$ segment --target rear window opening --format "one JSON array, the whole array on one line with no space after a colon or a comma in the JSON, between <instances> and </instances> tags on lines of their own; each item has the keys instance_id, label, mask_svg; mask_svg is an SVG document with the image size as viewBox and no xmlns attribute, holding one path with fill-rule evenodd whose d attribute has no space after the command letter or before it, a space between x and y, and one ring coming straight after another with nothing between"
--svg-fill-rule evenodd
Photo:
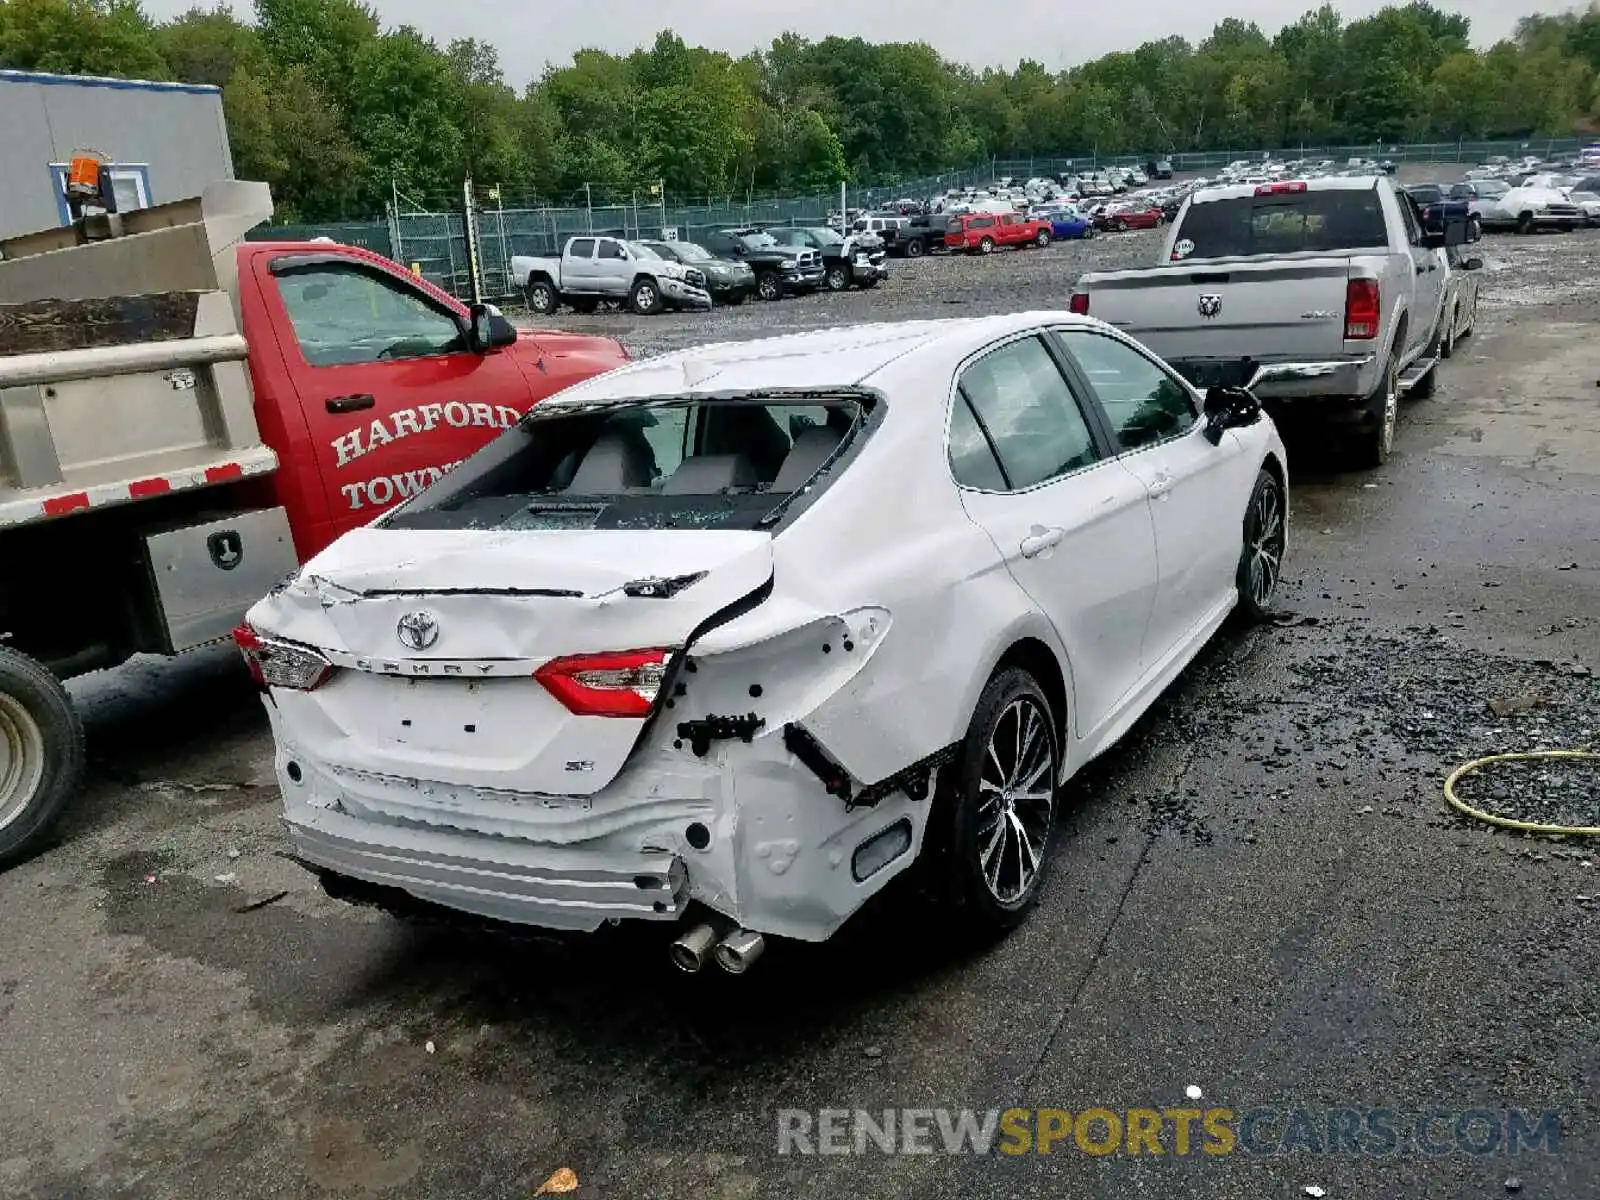
<instances>
[{"instance_id":1,"label":"rear window opening","mask_svg":"<svg viewBox=\"0 0 1600 1200\"><path fill-rule=\"evenodd\" d=\"M762 529L775 525L810 482L812 496L837 475L845 449L862 436L873 401L865 395L814 398L642 399L576 409L536 408L517 426L382 522L390 528L548 531L582 529Z\"/></svg>"},{"instance_id":2,"label":"rear window opening","mask_svg":"<svg viewBox=\"0 0 1600 1200\"><path fill-rule=\"evenodd\" d=\"M1176 246L1187 244L1184 258L1211 258L1285 254L1298 252L1325 253L1348 249L1385 247L1389 241L1377 190L1329 189L1215 200L1192 204L1176 233Z\"/></svg>"}]
</instances>

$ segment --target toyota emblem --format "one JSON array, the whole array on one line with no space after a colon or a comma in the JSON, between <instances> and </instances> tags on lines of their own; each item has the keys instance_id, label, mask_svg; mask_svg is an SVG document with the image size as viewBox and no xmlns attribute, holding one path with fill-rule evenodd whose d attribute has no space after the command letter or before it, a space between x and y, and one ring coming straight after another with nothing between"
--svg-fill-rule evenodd
<instances>
[{"instance_id":1,"label":"toyota emblem","mask_svg":"<svg viewBox=\"0 0 1600 1200\"><path fill-rule=\"evenodd\" d=\"M417 611L403 615L397 625L397 636L401 643L414 651L424 651L430 648L439 640L439 626L434 616L426 611Z\"/></svg>"},{"instance_id":2,"label":"toyota emblem","mask_svg":"<svg viewBox=\"0 0 1600 1200\"><path fill-rule=\"evenodd\" d=\"M1200 315L1205 318L1213 318L1219 315L1222 307L1222 299L1220 295L1212 294L1202 294L1198 301L1198 310Z\"/></svg>"}]
</instances>

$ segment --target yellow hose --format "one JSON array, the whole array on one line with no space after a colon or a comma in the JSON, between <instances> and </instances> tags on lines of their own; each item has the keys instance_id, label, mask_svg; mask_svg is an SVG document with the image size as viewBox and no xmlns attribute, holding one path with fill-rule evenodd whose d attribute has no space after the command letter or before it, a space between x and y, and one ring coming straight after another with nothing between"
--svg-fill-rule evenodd
<instances>
[{"instance_id":1,"label":"yellow hose","mask_svg":"<svg viewBox=\"0 0 1600 1200\"><path fill-rule=\"evenodd\" d=\"M1454 785L1460 778L1485 766L1497 762L1544 759L1600 759L1600 754L1589 750L1569 749L1500 754L1480 758L1457 768L1445 779L1444 790L1446 799L1454 808L1466 815L1502 828L1526 832L1571 836L1600 836L1600 827L1592 826L1586 827L1564 826L1521 821L1484 812L1464 802L1455 794Z\"/></svg>"}]
</instances>

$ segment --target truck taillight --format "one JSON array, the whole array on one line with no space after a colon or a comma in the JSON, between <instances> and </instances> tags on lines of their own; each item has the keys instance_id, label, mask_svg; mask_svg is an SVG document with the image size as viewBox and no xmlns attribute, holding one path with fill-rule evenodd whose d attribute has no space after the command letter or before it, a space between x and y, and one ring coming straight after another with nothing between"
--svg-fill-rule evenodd
<instances>
[{"instance_id":1,"label":"truck taillight","mask_svg":"<svg viewBox=\"0 0 1600 1200\"><path fill-rule=\"evenodd\" d=\"M233 639L240 650L253 679L262 688L272 687L298 691L311 691L322 685L336 671L334 665L319 653L307 647L261 635L245 622L233 630Z\"/></svg>"},{"instance_id":2,"label":"truck taillight","mask_svg":"<svg viewBox=\"0 0 1600 1200\"><path fill-rule=\"evenodd\" d=\"M665 676L670 652L663 648L562 657L551 661L536 670L534 677L573 714L582 716L625 717L641 718L650 714Z\"/></svg>"},{"instance_id":3,"label":"truck taillight","mask_svg":"<svg viewBox=\"0 0 1600 1200\"><path fill-rule=\"evenodd\" d=\"M1307 191L1307 184L1303 181L1287 181L1260 185L1255 188L1255 196L1301 193Z\"/></svg>"},{"instance_id":4,"label":"truck taillight","mask_svg":"<svg viewBox=\"0 0 1600 1200\"><path fill-rule=\"evenodd\" d=\"M1345 323L1345 340L1370 340L1378 337L1380 318L1380 304L1378 282L1372 279L1350 279L1347 284Z\"/></svg>"},{"instance_id":5,"label":"truck taillight","mask_svg":"<svg viewBox=\"0 0 1600 1200\"><path fill-rule=\"evenodd\" d=\"M1079 315L1087 315L1089 311L1089 295L1085 292L1073 292L1069 300L1069 308L1072 313Z\"/></svg>"}]
</instances>

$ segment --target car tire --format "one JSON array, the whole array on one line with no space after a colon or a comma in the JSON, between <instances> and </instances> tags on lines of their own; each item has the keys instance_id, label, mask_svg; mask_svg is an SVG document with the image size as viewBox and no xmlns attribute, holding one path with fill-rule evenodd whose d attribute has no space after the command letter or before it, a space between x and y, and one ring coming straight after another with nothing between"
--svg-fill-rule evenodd
<instances>
[{"instance_id":1,"label":"car tire","mask_svg":"<svg viewBox=\"0 0 1600 1200\"><path fill-rule=\"evenodd\" d=\"M1091 224L1085 226L1082 236L1085 239L1091 239L1095 237L1097 232L1096 227Z\"/></svg>"},{"instance_id":2,"label":"car tire","mask_svg":"<svg viewBox=\"0 0 1600 1200\"><path fill-rule=\"evenodd\" d=\"M1516 230L1519 234L1526 235L1534 233L1533 217L1531 212L1523 212L1518 217L1516 223Z\"/></svg>"},{"instance_id":3,"label":"car tire","mask_svg":"<svg viewBox=\"0 0 1600 1200\"><path fill-rule=\"evenodd\" d=\"M629 294L629 307L636 313L642 315L654 315L659 313L666 307L657 281L649 277L641 277L635 281Z\"/></svg>"},{"instance_id":4,"label":"car tire","mask_svg":"<svg viewBox=\"0 0 1600 1200\"><path fill-rule=\"evenodd\" d=\"M1061 763L1060 723L1038 682L1027 671L1012 666L996 672L984 688L955 759L940 769L938 790L927 836L927 866L932 889L964 933L986 938L1001 935L1019 925L1037 899L1047 873L1056 826L1058 777ZM1019 729L1032 731L1018 753Z\"/></svg>"},{"instance_id":5,"label":"car tire","mask_svg":"<svg viewBox=\"0 0 1600 1200\"><path fill-rule=\"evenodd\" d=\"M14 650L0 646L0 866L8 865L37 849L53 829L82 783L85 766L84 736L81 723L61 682L39 662Z\"/></svg>"},{"instance_id":6,"label":"car tire","mask_svg":"<svg viewBox=\"0 0 1600 1200\"><path fill-rule=\"evenodd\" d=\"M1118 219L1114 224L1114 230L1120 233L1127 232L1129 228L1126 221Z\"/></svg>"},{"instance_id":7,"label":"car tire","mask_svg":"<svg viewBox=\"0 0 1600 1200\"><path fill-rule=\"evenodd\" d=\"M1048 247L1051 241L1051 233L1047 230L1040 230L1034 241L1035 245L1040 248Z\"/></svg>"},{"instance_id":8,"label":"car tire","mask_svg":"<svg viewBox=\"0 0 1600 1200\"><path fill-rule=\"evenodd\" d=\"M1356 466L1369 468L1380 467L1388 461L1392 453L1398 421L1399 396L1398 379L1398 350L1391 350L1381 379L1376 390L1363 404L1367 419L1366 426L1358 436L1355 451Z\"/></svg>"},{"instance_id":9,"label":"car tire","mask_svg":"<svg viewBox=\"0 0 1600 1200\"><path fill-rule=\"evenodd\" d=\"M905 256L908 258L918 258L922 256L924 252L924 244L920 238L908 241L905 247Z\"/></svg>"},{"instance_id":10,"label":"car tire","mask_svg":"<svg viewBox=\"0 0 1600 1200\"><path fill-rule=\"evenodd\" d=\"M829 291L840 292L848 290L850 283L850 272L841 265L828 268L825 277L825 283Z\"/></svg>"},{"instance_id":11,"label":"car tire","mask_svg":"<svg viewBox=\"0 0 1600 1200\"><path fill-rule=\"evenodd\" d=\"M1455 306L1448 316L1441 338L1439 346L1439 355L1441 359L1448 359L1453 357L1456 339L1456 331L1460 322L1460 315L1459 306Z\"/></svg>"},{"instance_id":12,"label":"car tire","mask_svg":"<svg viewBox=\"0 0 1600 1200\"><path fill-rule=\"evenodd\" d=\"M535 314L544 316L553 314L559 308L560 298L553 285L544 280L535 280L527 284L524 291L528 307Z\"/></svg>"},{"instance_id":13,"label":"car tire","mask_svg":"<svg viewBox=\"0 0 1600 1200\"><path fill-rule=\"evenodd\" d=\"M995 250L995 244L992 238L984 237L979 244L978 250L981 255L990 255Z\"/></svg>"},{"instance_id":14,"label":"car tire","mask_svg":"<svg viewBox=\"0 0 1600 1200\"><path fill-rule=\"evenodd\" d=\"M777 272L768 270L761 273L757 278L756 293L763 301L775 301L782 298L783 292L783 283Z\"/></svg>"},{"instance_id":15,"label":"car tire","mask_svg":"<svg viewBox=\"0 0 1600 1200\"><path fill-rule=\"evenodd\" d=\"M1474 214L1469 217L1468 228L1468 241L1476 241L1481 239L1483 230L1481 218L1478 215Z\"/></svg>"},{"instance_id":16,"label":"car tire","mask_svg":"<svg viewBox=\"0 0 1600 1200\"><path fill-rule=\"evenodd\" d=\"M1263 468L1258 474L1243 520L1243 543L1236 578L1239 610L1247 620L1257 624L1267 620L1271 614L1287 546L1286 499L1283 486L1269 470Z\"/></svg>"},{"instance_id":17,"label":"car tire","mask_svg":"<svg viewBox=\"0 0 1600 1200\"><path fill-rule=\"evenodd\" d=\"M1468 314L1466 325L1459 334L1457 340L1463 340L1472 336L1475 331L1478 297L1474 295Z\"/></svg>"}]
</instances>

